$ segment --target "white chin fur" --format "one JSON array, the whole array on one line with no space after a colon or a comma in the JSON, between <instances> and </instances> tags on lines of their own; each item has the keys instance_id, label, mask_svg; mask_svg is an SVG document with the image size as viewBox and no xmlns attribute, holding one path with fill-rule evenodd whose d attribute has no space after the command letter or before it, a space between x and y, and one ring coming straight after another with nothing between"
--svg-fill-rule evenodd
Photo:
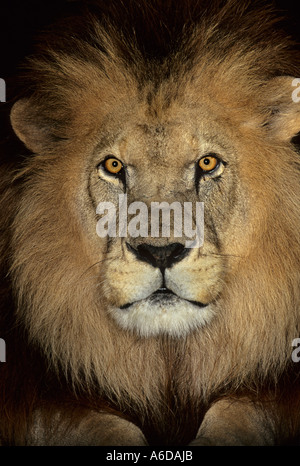
<instances>
[{"instance_id":1,"label":"white chin fur","mask_svg":"<svg viewBox=\"0 0 300 466\"><path fill-rule=\"evenodd\" d=\"M134 303L129 307L125 309L115 308L109 310L117 323L123 328L134 332L143 337L149 337L156 336L160 334L167 334L174 337L182 337L195 329L205 325L211 320L214 314L213 305L209 305L203 308L177 297L170 300L153 300L148 298Z\"/></svg>"}]
</instances>

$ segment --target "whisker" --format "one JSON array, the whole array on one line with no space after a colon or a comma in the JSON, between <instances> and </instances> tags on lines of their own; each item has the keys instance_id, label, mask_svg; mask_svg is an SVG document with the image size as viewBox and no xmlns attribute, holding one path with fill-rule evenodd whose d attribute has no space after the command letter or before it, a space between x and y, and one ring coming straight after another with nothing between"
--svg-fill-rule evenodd
<instances>
[{"instance_id":1,"label":"whisker","mask_svg":"<svg viewBox=\"0 0 300 466\"><path fill-rule=\"evenodd\" d=\"M81 274L80 279L93 268L100 264L105 262L107 261L111 261L116 259L118 257L116 256L112 257L106 257L96 262L90 266Z\"/></svg>"},{"instance_id":2,"label":"whisker","mask_svg":"<svg viewBox=\"0 0 300 466\"><path fill-rule=\"evenodd\" d=\"M212 256L225 257L244 258L246 256L232 254L222 253L203 253L205 254L200 254L200 258L202 256L208 257Z\"/></svg>"},{"instance_id":3,"label":"whisker","mask_svg":"<svg viewBox=\"0 0 300 466\"><path fill-rule=\"evenodd\" d=\"M106 258L105 258L101 260L96 262L90 266L81 274L80 279L94 267L101 263L105 262L106 260Z\"/></svg>"}]
</instances>

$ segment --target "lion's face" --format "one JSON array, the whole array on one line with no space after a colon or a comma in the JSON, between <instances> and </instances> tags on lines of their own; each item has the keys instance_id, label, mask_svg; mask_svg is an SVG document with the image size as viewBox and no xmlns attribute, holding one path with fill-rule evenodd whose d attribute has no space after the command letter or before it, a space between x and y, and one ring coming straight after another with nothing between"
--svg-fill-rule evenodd
<instances>
[{"instance_id":1,"label":"lion's face","mask_svg":"<svg viewBox=\"0 0 300 466\"><path fill-rule=\"evenodd\" d=\"M99 292L106 303L106 311L122 327L144 336L166 333L181 337L191 330L206 324L215 316L215 304L223 288L228 266L228 256L233 253L240 254L232 245L230 238L234 237L237 221L245 226L244 236L247 231L248 212L246 198L246 188L239 181L235 149L226 136L214 137L220 132L216 121L203 115L209 113L204 110L187 111L183 104L174 105L158 118L153 115L154 109L147 105L136 105L133 111L127 110L125 118L114 117L116 131L112 131L109 140L96 146L84 170L87 175L84 188L89 193L80 209L90 212L90 232L93 245L94 259L99 276ZM151 217L151 205L156 202L180 203L184 223L185 203L204 203L204 239L202 247L186 247L188 239L183 228L181 235L174 236L174 222L171 215L170 234L155 237L153 233L154 213ZM110 202L116 207L117 219L112 232L105 238L100 238L96 231L95 212L103 202ZM137 230L120 235L119 225L127 210L127 224L130 231L130 222L137 222ZM148 218L142 217L139 202L148 208ZM125 194L126 202L120 204L119 197ZM195 208L193 227L195 228Z\"/></svg>"}]
</instances>

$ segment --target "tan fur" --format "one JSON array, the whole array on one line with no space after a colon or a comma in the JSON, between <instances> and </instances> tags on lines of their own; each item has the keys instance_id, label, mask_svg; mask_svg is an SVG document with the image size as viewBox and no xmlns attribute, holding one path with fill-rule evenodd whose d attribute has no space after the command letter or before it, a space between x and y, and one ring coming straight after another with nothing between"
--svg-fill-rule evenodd
<instances>
[{"instance_id":1,"label":"tan fur","mask_svg":"<svg viewBox=\"0 0 300 466\"><path fill-rule=\"evenodd\" d=\"M166 423L159 441L167 437L168 399L174 399L180 416L189 403L198 411L198 422L216 398L242 395L260 401L275 394L274 387L290 373L292 342L300 333L300 291L299 287L300 229L299 157L290 141L300 128L300 106L292 101L292 75L298 71L289 42L278 33L269 38L274 23L265 10L250 11L231 1L222 9L217 9L200 22L188 26L179 47L153 61L145 59L129 30L106 26L90 18L91 39L87 44L79 38L54 40L54 46L29 62L32 92L14 105L10 118L15 132L35 155L27 157L23 167L13 167L7 179L21 190L14 202L10 215L11 223L3 233L10 236L8 263L18 325L25 328L31 343L48 359L52 373L66 377L71 392L84 393L87 400L105 399L141 427ZM104 156L111 153L136 170L130 179L127 190L129 201L202 200L205 208L205 239L203 248L194 250L172 270L176 280L190 300L212 303L213 316L208 322L183 333L163 331L147 335L119 325L112 310L129 302L134 295L155 279L152 266L138 261L124 246L124 239L116 238L107 249L107 240L96 236L96 205L103 200L116 201L120 188L109 181L99 181L96 168ZM218 152L227 163L219 183L202 180L196 193L192 166L204 153ZM153 27L157 25L157 17L167 15L173 2L142 4L145 11L152 5ZM248 423L243 443L259 443ZM267 443L284 441L294 435L287 427L280 439L268 439ZM201 11L201 2L188 2L190 11ZM206 420L212 440L219 435ZM32 443L49 443L44 433ZM191 441L195 431L182 436ZM253 414L254 430L260 423ZM211 224L218 233L218 245ZM136 2L127 2L129 11ZM168 240L159 241L157 245L166 245ZM248 406L244 415L249 419Z\"/></svg>"}]
</instances>

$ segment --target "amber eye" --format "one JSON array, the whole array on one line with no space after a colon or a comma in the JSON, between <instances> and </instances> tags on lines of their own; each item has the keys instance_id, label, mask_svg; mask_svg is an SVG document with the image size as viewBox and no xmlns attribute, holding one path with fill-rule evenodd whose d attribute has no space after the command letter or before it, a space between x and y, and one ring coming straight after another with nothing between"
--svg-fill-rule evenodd
<instances>
[{"instance_id":1,"label":"amber eye","mask_svg":"<svg viewBox=\"0 0 300 466\"><path fill-rule=\"evenodd\" d=\"M123 168L123 164L117 159L113 157L112 157L105 160L104 165L105 170L111 174L116 175L120 173Z\"/></svg>"},{"instance_id":2,"label":"amber eye","mask_svg":"<svg viewBox=\"0 0 300 466\"><path fill-rule=\"evenodd\" d=\"M199 165L200 169L204 172L210 172L214 170L217 166L219 163L219 162L218 158L212 155L207 155L199 160Z\"/></svg>"}]
</instances>

